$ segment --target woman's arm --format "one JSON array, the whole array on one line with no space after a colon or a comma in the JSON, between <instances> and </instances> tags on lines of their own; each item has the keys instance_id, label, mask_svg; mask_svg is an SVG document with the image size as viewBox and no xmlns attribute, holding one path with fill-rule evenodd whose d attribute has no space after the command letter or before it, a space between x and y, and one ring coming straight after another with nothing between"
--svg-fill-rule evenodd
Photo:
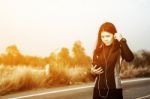
<instances>
[{"instance_id":1,"label":"woman's arm","mask_svg":"<svg viewBox=\"0 0 150 99\"><path fill-rule=\"evenodd\" d=\"M92 62L91 73L94 78L100 74L104 73L103 72L103 70L101 66L97 68L98 62L98 58L96 50L95 49L93 56Z\"/></svg>"},{"instance_id":2,"label":"woman's arm","mask_svg":"<svg viewBox=\"0 0 150 99\"><path fill-rule=\"evenodd\" d=\"M132 61L134 58L134 56L132 52L129 48L127 44L127 42L125 38L123 38L119 41L120 45L121 53L122 58L126 60L128 62Z\"/></svg>"}]
</instances>

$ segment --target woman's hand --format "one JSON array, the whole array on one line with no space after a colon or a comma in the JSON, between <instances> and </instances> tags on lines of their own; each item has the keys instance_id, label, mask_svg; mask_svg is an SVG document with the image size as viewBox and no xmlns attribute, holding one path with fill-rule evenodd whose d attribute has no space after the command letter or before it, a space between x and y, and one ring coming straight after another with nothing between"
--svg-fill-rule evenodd
<instances>
[{"instance_id":1,"label":"woman's hand","mask_svg":"<svg viewBox=\"0 0 150 99\"><path fill-rule=\"evenodd\" d=\"M103 71L102 67L100 67L96 69L96 66L98 65L96 65L91 68L91 72L93 75L98 74L102 74L103 72Z\"/></svg>"},{"instance_id":2,"label":"woman's hand","mask_svg":"<svg viewBox=\"0 0 150 99\"><path fill-rule=\"evenodd\" d=\"M120 43L120 40L124 37L119 33L115 33L114 36L114 38L118 40Z\"/></svg>"}]
</instances>

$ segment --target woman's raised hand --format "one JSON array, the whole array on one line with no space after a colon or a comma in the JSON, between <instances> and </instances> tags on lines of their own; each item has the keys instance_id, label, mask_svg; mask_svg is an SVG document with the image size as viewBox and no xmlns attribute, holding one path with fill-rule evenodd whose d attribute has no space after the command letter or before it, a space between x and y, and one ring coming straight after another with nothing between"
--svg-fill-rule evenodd
<instances>
[{"instance_id":1,"label":"woman's raised hand","mask_svg":"<svg viewBox=\"0 0 150 99\"><path fill-rule=\"evenodd\" d=\"M120 34L122 33L115 33L114 36L114 38L118 40L119 41L124 37Z\"/></svg>"},{"instance_id":2,"label":"woman's raised hand","mask_svg":"<svg viewBox=\"0 0 150 99\"><path fill-rule=\"evenodd\" d=\"M91 73L95 75L96 74L102 74L103 72L103 70L101 66L100 67L96 69L96 67L97 65L93 66L91 68Z\"/></svg>"}]
</instances>

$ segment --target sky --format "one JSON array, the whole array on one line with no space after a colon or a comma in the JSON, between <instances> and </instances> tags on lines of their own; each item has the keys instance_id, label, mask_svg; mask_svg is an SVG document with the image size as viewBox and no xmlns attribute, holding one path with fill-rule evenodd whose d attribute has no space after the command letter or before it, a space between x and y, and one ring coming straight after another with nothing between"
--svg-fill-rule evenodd
<instances>
[{"instance_id":1,"label":"sky","mask_svg":"<svg viewBox=\"0 0 150 99\"><path fill-rule=\"evenodd\" d=\"M146 50L150 50L150 33L150 0L0 0L0 53L4 52L6 47L10 45L17 45L18 49L24 54L39 56L48 56L52 51L57 51L63 47L67 47L67 48L71 49L75 41L81 41L86 53L91 56L95 47L97 38L98 31L101 24L107 21L112 22L116 26L118 33L121 33L127 40L129 46L132 51L136 51L144 49Z\"/></svg>"}]
</instances>

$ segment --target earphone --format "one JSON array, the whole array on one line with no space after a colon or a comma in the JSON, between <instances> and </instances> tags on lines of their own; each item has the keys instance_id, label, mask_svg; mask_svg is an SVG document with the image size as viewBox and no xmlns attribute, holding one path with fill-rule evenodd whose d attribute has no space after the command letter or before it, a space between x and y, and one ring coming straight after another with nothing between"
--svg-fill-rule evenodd
<instances>
[{"instance_id":1,"label":"earphone","mask_svg":"<svg viewBox=\"0 0 150 99\"><path fill-rule=\"evenodd\" d=\"M103 53L103 56L105 60L106 65L104 73L105 73L105 78L106 86L108 90L105 96L102 96L100 92L100 85L99 87L100 83L100 75L102 74L99 74L98 78L99 76L98 83L98 89L99 93L98 91L100 97L107 98L109 93L109 88L107 80L107 73L108 61L111 51L111 49L110 49L107 60L106 61L106 56L104 54L106 53Z\"/></svg>"}]
</instances>

